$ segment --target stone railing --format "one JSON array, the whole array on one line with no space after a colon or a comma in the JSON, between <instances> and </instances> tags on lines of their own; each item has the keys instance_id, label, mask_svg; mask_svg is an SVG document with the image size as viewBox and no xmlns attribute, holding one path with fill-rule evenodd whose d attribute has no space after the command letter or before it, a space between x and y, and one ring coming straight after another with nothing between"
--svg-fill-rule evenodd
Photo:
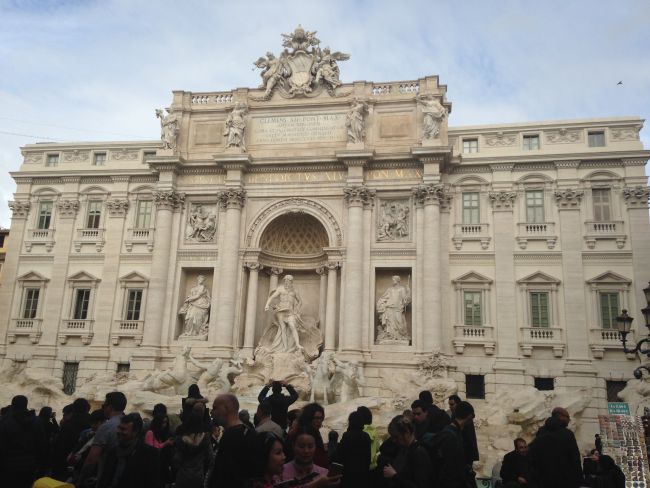
<instances>
[{"instance_id":1,"label":"stone railing","mask_svg":"<svg viewBox=\"0 0 650 488\"><path fill-rule=\"evenodd\" d=\"M76 238L74 242L74 247L77 252L81 252L82 244L95 244L97 252L101 251L105 242L104 236L105 232L105 229L89 228L85 228L83 229L77 229L77 233Z\"/></svg>"},{"instance_id":2,"label":"stone railing","mask_svg":"<svg viewBox=\"0 0 650 488\"><path fill-rule=\"evenodd\" d=\"M217 104L227 104L233 102L233 96L232 92L222 92L218 93L192 93L191 100L192 105L200 104L198 105Z\"/></svg>"},{"instance_id":3,"label":"stone railing","mask_svg":"<svg viewBox=\"0 0 650 488\"><path fill-rule=\"evenodd\" d=\"M40 244L45 245L47 251L50 252L54 245L54 239L55 229L29 229L27 233L27 237L24 242L25 246L27 252L31 252L33 245L38 245Z\"/></svg>"},{"instance_id":4,"label":"stone railing","mask_svg":"<svg viewBox=\"0 0 650 488\"><path fill-rule=\"evenodd\" d=\"M494 328L490 326L454 326L455 334L453 344L457 354L462 354L467 344L472 344L481 345L485 348L485 353L489 355L493 354L495 349Z\"/></svg>"},{"instance_id":5,"label":"stone railing","mask_svg":"<svg viewBox=\"0 0 650 488\"><path fill-rule=\"evenodd\" d=\"M546 327L521 327L522 340L520 344L523 355L528 357L532 355L533 348L540 347L552 348L555 357L562 357L564 352L564 347L563 330L560 328Z\"/></svg>"},{"instance_id":6,"label":"stone railing","mask_svg":"<svg viewBox=\"0 0 650 488\"><path fill-rule=\"evenodd\" d=\"M463 241L480 241L482 249L487 249L491 238L489 235L489 224L485 223L478 223L476 224L454 224L454 235L452 239L455 247L459 251L462 247Z\"/></svg>"},{"instance_id":7,"label":"stone railing","mask_svg":"<svg viewBox=\"0 0 650 488\"><path fill-rule=\"evenodd\" d=\"M620 333L615 329L591 328L589 342L594 358L599 359L603 358L606 349L617 350L622 350L623 346ZM631 331L627 336L627 348L633 348L636 342L634 331ZM633 359L635 355L627 355L628 359Z\"/></svg>"},{"instance_id":8,"label":"stone railing","mask_svg":"<svg viewBox=\"0 0 650 488\"><path fill-rule=\"evenodd\" d=\"M588 248L591 249L595 248L596 242L598 240L615 240L618 248L621 249L625 246L626 238L623 221L585 221L585 235L584 237Z\"/></svg>"},{"instance_id":9,"label":"stone railing","mask_svg":"<svg viewBox=\"0 0 650 488\"><path fill-rule=\"evenodd\" d=\"M86 319L64 319L63 322L62 327L59 332L58 337L60 344L66 344L69 337L80 337L84 345L88 345L92 341L93 333L93 326L94 320Z\"/></svg>"},{"instance_id":10,"label":"stone railing","mask_svg":"<svg viewBox=\"0 0 650 488\"><path fill-rule=\"evenodd\" d=\"M11 343L15 343L17 337L22 336L29 337L31 342L35 344L39 342L41 334L42 319L38 318L29 319L21 318L13 319L11 326L7 334L8 341Z\"/></svg>"},{"instance_id":11,"label":"stone railing","mask_svg":"<svg viewBox=\"0 0 650 488\"><path fill-rule=\"evenodd\" d=\"M111 341L113 345L119 345L120 340L126 338L133 339L136 345L141 345L143 336L144 322L143 320L116 320L113 330L111 333Z\"/></svg>"},{"instance_id":12,"label":"stone railing","mask_svg":"<svg viewBox=\"0 0 650 488\"><path fill-rule=\"evenodd\" d=\"M131 252L134 244L145 244L150 252L153 250L155 229L151 228L132 228L128 229L127 234L125 241L126 251Z\"/></svg>"},{"instance_id":13,"label":"stone railing","mask_svg":"<svg viewBox=\"0 0 650 488\"><path fill-rule=\"evenodd\" d=\"M546 241L548 249L552 249L554 248L558 238L555 234L555 224L552 222L545 222L541 223L518 223L517 243L521 249L526 249L528 241L533 240L541 240Z\"/></svg>"},{"instance_id":14,"label":"stone railing","mask_svg":"<svg viewBox=\"0 0 650 488\"><path fill-rule=\"evenodd\" d=\"M371 94L377 96L395 94L418 94L420 90L419 82L401 82L403 83L383 84L373 84L371 91Z\"/></svg>"}]
</instances>

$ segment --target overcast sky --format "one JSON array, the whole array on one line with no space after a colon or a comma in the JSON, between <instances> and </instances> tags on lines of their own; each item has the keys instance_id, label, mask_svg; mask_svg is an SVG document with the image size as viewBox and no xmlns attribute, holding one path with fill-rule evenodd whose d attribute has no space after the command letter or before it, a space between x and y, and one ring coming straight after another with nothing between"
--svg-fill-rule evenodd
<instances>
[{"instance_id":1,"label":"overcast sky","mask_svg":"<svg viewBox=\"0 0 650 488\"><path fill-rule=\"evenodd\" d=\"M148 0L56 1L0 0L0 226L10 225L7 203L16 187L7 172L17 170L21 164L20 145L42 141L86 141L158 139L160 130L153 109L170 105L172 89L195 91L222 90L259 85L259 75L251 63L267 51L281 52L281 32L291 32L299 22L308 30L317 30L322 45L351 54L351 59L340 64L342 82L409 80L436 73L448 88L447 98L453 103L450 126L628 115L650 116L650 1L467 1L463 0L271 1L178 1ZM640 132L646 148L650 146L650 128Z\"/></svg>"}]
</instances>

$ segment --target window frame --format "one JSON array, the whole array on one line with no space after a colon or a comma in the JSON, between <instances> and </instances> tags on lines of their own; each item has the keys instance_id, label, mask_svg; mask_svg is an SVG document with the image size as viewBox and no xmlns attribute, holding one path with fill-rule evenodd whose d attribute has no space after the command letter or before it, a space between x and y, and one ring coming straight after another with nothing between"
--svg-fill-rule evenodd
<instances>
[{"instance_id":1,"label":"window frame","mask_svg":"<svg viewBox=\"0 0 650 488\"><path fill-rule=\"evenodd\" d=\"M46 153L45 158L45 167L58 167L60 162L60 153Z\"/></svg>"},{"instance_id":2,"label":"window frame","mask_svg":"<svg viewBox=\"0 0 650 488\"><path fill-rule=\"evenodd\" d=\"M474 154L479 152L479 142L478 137L468 137L466 138L462 138L462 154Z\"/></svg>"},{"instance_id":3,"label":"window frame","mask_svg":"<svg viewBox=\"0 0 650 488\"><path fill-rule=\"evenodd\" d=\"M550 292L546 290L529 290L528 293L529 307L530 327L539 328L551 328L551 319ZM542 297L546 297L545 311L546 319L546 324L542 323L543 314L542 311L543 308L539 302L537 305L539 312L535 315L535 303L534 296L541 298Z\"/></svg>"},{"instance_id":4,"label":"window frame","mask_svg":"<svg viewBox=\"0 0 650 488\"><path fill-rule=\"evenodd\" d=\"M12 308L13 311L12 316L18 319L39 320L42 318L47 286L49 279L34 271L30 271L16 279L16 285L15 302ZM35 316L28 318L22 316L25 308L26 290L32 288L37 288L39 292Z\"/></svg>"},{"instance_id":5,"label":"window frame","mask_svg":"<svg viewBox=\"0 0 650 488\"><path fill-rule=\"evenodd\" d=\"M559 288L561 281L552 276L540 271L536 272L521 279L517 280L518 288L518 312L523 328L538 328L542 327L546 328L557 329L562 328L561 318L559 312ZM548 326L533 326L532 309L531 293L548 293Z\"/></svg>"},{"instance_id":6,"label":"window frame","mask_svg":"<svg viewBox=\"0 0 650 488\"><path fill-rule=\"evenodd\" d=\"M522 137L522 149L528 151L535 151L540 150L540 138L539 134L524 134ZM529 143L532 141L536 141L536 147L532 147Z\"/></svg>"},{"instance_id":7,"label":"window frame","mask_svg":"<svg viewBox=\"0 0 650 488\"><path fill-rule=\"evenodd\" d=\"M52 229L53 220L55 203L54 200L40 200L38 203L38 209L36 215L35 229L42 230L47 230ZM49 214L43 215L43 206L49 206ZM41 223L43 218L47 218L47 225L44 225Z\"/></svg>"},{"instance_id":8,"label":"window frame","mask_svg":"<svg viewBox=\"0 0 650 488\"><path fill-rule=\"evenodd\" d=\"M137 287L133 286L126 289L125 298L125 305L124 309L123 320L132 321L137 321L142 320L141 318L144 312L143 308L144 296L144 288ZM140 295L139 300L136 301L140 303L139 304L137 310L137 318L132 318L134 317L129 315L136 312L136 310L131 310L131 304L132 302L131 295L135 293L139 293Z\"/></svg>"},{"instance_id":9,"label":"window frame","mask_svg":"<svg viewBox=\"0 0 650 488\"><path fill-rule=\"evenodd\" d=\"M153 199L146 198L138 198L136 201L133 224L133 229L145 230L146 229L152 229L153 227L154 205ZM139 219L141 214L140 211L140 205L143 203L149 203L148 225L144 226L139 226Z\"/></svg>"},{"instance_id":10,"label":"window frame","mask_svg":"<svg viewBox=\"0 0 650 488\"><path fill-rule=\"evenodd\" d=\"M587 143L588 147L606 147L606 143L605 132L604 130L587 130ZM598 141L602 142L602 144L596 144L591 142L596 142L595 136L598 136ZM593 135L594 139L591 139Z\"/></svg>"},{"instance_id":11,"label":"window frame","mask_svg":"<svg viewBox=\"0 0 650 488\"><path fill-rule=\"evenodd\" d=\"M473 271L471 271L451 281L456 291L456 312L455 327L491 327L490 302L493 280ZM480 303L481 309L480 311L481 325L467 325L465 314L465 293L480 293Z\"/></svg>"},{"instance_id":12,"label":"window frame","mask_svg":"<svg viewBox=\"0 0 650 488\"><path fill-rule=\"evenodd\" d=\"M481 374L466 374L465 377L466 399L485 399L486 388L485 387L485 375ZM470 383L477 383L470 388Z\"/></svg>"},{"instance_id":13,"label":"window frame","mask_svg":"<svg viewBox=\"0 0 650 488\"><path fill-rule=\"evenodd\" d=\"M121 296L120 303L115 305L119 308L114 312L117 319L117 321L144 321L146 310L148 293L149 279L139 273L134 271L120 278ZM130 291L141 290L142 294L141 298L139 318L137 319L127 319Z\"/></svg>"},{"instance_id":14,"label":"window frame","mask_svg":"<svg viewBox=\"0 0 650 488\"><path fill-rule=\"evenodd\" d=\"M609 222L613 221L613 208L612 187L591 187L591 202L593 221L598 222ZM605 203L601 196L607 195L607 202ZM601 201L597 202L596 195L601 195L597 198ZM606 213L607 218L604 218Z\"/></svg>"},{"instance_id":15,"label":"window frame","mask_svg":"<svg viewBox=\"0 0 650 488\"><path fill-rule=\"evenodd\" d=\"M616 318L621 312L621 299L620 292L608 290L599 290L598 293L599 320L601 328L605 330L616 330ZM608 319L609 323L606 323L603 307L603 298L608 297L607 310L608 308L609 315ZM612 308L611 298L616 297L616 303L614 308Z\"/></svg>"},{"instance_id":16,"label":"window frame","mask_svg":"<svg viewBox=\"0 0 650 488\"><path fill-rule=\"evenodd\" d=\"M107 152L105 151L95 151L97 152L93 152L93 157L92 162L93 166L105 166L108 158ZM98 156L102 156L101 162L98 158Z\"/></svg>"},{"instance_id":17,"label":"window frame","mask_svg":"<svg viewBox=\"0 0 650 488\"><path fill-rule=\"evenodd\" d=\"M84 271L80 271L67 278L67 291L66 295L67 307L67 317L64 317L64 320L72 320L95 321L94 312L97 290L100 280L94 276ZM81 290L89 290L87 299L86 310L86 318L77 317L77 306L78 292Z\"/></svg>"},{"instance_id":18,"label":"window frame","mask_svg":"<svg viewBox=\"0 0 650 488\"><path fill-rule=\"evenodd\" d=\"M104 201L95 199L90 199L87 203L86 216L85 227L83 228L90 229L100 229L102 221L103 213L103 207ZM93 206L98 205L97 212L93 214ZM91 217L94 220L91 223Z\"/></svg>"},{"instance_id":19,"label":"window frame","mask_svg":"<svg viewBox=\"0 0 650 488\"><path fill-rule=\"evenodd\" d=\"M482 290L476 290L464 289L462 293L463 299L463 325L472 327L475 326L484 326L483 311L483 294ZM472 301L471 313L471 317L468 317L468 301L467 299L468 295L472 295L474 299L478 298L478 318L476 315L476 301Z\"/></svg>"},{"instance_id":20,"label":"window frame","mask_svg":"<svg viewBox=\"0 0 650 488\"><path fill-rule=\"evenodd\" d=\"M524 198L525 196L526 223L546 223L546 216L545 193L544 189L534 189L527 189L526 188ZM541 204L537 204L531 205L530 203L529 196L533 194L539 194ZM536 216L531 219L531 209L536 210L541 208L541 219L538 220Z\"/></svg>"},{"instance_id":21,"label":"window frame","mask_svg":"<svg viewBox=\"0 0 650 488\"><path fill-rule=\"evenodd\" d=\"M632 281L624 276L618 274L611 271L607 271L587 281L586 284L590 291L590 300L591 304L588 311L588 319L590 322L590 328L593 329L603 330L600 295L606 293L618 294L619 306L620 310L633 308L630 303L630 293ZM616 330L615 322L613 328L604 330Z\"/></svg>"},{"instance_id":22,"label":"window frame","mask_svg":"<svg viewBox=\"0 0 650 488\"><path fill-rule=\"evenodd\" d=\"M461 193L462 219L462 224L481 224L481 216L480 193L479 191L464 191ZM466 200L466 196L471 196L476 198L471 200ZM470 217L467 220L466 215Z\"/></svg>"},{"instance_id":23,"label":"window frame","mask_svg":"<svg viewBox=\"0 0 650 488\"><path fill-rule=\"evenodd\" d=\"M20 319L34 319L38 318L39 314L38 314L41 301L41 287L33 286L28 286L23 289L20 310ZM38 292L35 301L35 306L29 308L29 314L28 311L27 306L28 300L33 305L34 297L30 298L29 295L32 292Z\"/></svg>"}]
</instances>

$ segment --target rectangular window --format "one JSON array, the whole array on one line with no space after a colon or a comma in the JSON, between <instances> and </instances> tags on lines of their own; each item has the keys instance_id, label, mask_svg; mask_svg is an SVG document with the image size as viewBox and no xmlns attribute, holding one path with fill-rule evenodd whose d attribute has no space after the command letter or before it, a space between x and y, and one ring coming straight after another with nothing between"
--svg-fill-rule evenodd
<instances>
[{"instance_id":1,"label":"rectangular window","mask_svg":"<svg viewBox=\"0 0 650 488\"><path fill-rule=\"evenodd\" d=\"M477 153L478 151L478 139L464 139L463 142L463 153Z\"/></svg>"},{"instance_id":2,"label":"rectangular window","mask_svg":"<svg viewBox=\"0 0 650 488\"><path fill-rule=\"evenodd\" d=\"M106 161L106 153L101 152L103 153L94 153L93 165L97 166L104 166Z\"/></svg>"},{"instance_id":3,"label":"rectangular window","mask_svg":"<svg viewBox=\"0 0 650 488\"><path fill-rule=\"evenodd\" d=\"M474 292L464 291L464 325L471 326L482 326L481 294L481 292Z\"/></svg>"},{"instance_id":4,"label":"rectangular window","mask_svg":"<svg viewBox=\"0 0 650 488\"><path fill-rule=\"evenodd\" d=\"M27 319L32 319L36 318L38 308L38 304L40 292L40 288L26 288L24 294L24 301L22 311L22 318Z\"/></svg>"},{"instance_id":5,"label":"rectangular window","mask_svg":"<svg viewBox=\"0 0 650 488\"><path fill-rule=\"evenodd\" d=\"M91 289L76 289L73 319L78 320L85 320L88 318L88 314Z\"/></svg>"},{"instance_id":6,"label":"rectangular window","mask_svg":"<svg viewBox=\"0 0 650 488\"><path fill-rule=\"evenodd\" d=\"M485 388L484 375L466 375L465 379L466 383L466 399L485 399Z\"/></svg>"},{"instance_id":7,"label":"rectangular window","mask_svg":"<svg viewBox=\"0 0 650 488\"><path fill-rule=\"evenodd\" d=\"M611 220L611 195L609 189L592 189L592 195L594 219L596 221L603 222Z\"/></svg>"},{"instance_id":8,"label":"rectangular window","mask_svg":"<svg viewBox=\"0 0 650 488\"><path fill-rule=\"evenodd\" d=\"M523 138L523 149L526 150L537 150L540 148L539 141L539 136L537 135L524 135Z\"/></svg>"},{"instance_id":9,"label":"rectangular window","mask_svg":"<svg viewBox=\"0 0 650 488\"><path fill-rule=\"evenodd\" d=\"M150 228L152 211L152 201L148 200L142 200L138 202L136 212L135 228L140 229L146 229Z\"/></svg>"},{"instance_id":10,"label":"rectangular window","mask_svg":"<svg viewBox=\"0 0 650 488\"><path fill-rule=\"evenodd\" d=\"M98 229L100 225L101 214L103 202L99 201L90 201L88 204L88 210L87 217L86 228L91 229Z\"/></svg>"},{"instance_id":11,"label":"rectangular window","mask_svg":"<svg viewBox=\"0 0 650 488\"><path fill-rule=\"evenodd\" d=\"M49 167L54 167L58 166L59 160L59 155L57 154L48 154L46 157L46 166Z\"/></svg>"},{"instance_id":12,"label":"rectangular window","mask_svg":"<svg viewBox=\"0 0 650 488\"><path fill-rule=\"evenodd\" d=\"M50 228L53 206L53 202L41 202L39 206L39 211L38 215L37 228L40 229L48 229Z\"/></svg>"},{"instance_id":13,"label":"rectangular window","mask_svg":"<svg viewBox=\"0 0 650 488\"><path fill-rule=\"evenodd\" d=\"M533 190L531 191L526 191L526 218L527 223L542 223L545 221L544 210L544 192L541 190Z\"/></svg>"},{"instance_id":14,"label":"rectangular window","mask_svg":"<svg viewBox=\"0 0 650 488\"><path fill-rule=\"evenodd\" d=\"M607 402L621 402L621 400L618 396L618 393L624 389L627 385L626 381L621 381L607 380L606 383Z\"/></svg>"},{"instance_id":15,"label":"rectangular window","mask_svg":"<svg viewBox=\"0 0 650 488\"><path fill-rule=\"evenodd\" d=\"M605 137L604 132L600 131L596 131L592 132L588 132L588 147L601 147L605 146Z\"/></svg>"},{"instance_id":16,"label":"rectangular window","mask_svg":"<svg viewBox=\"0 0 650 488\"><path fill-rule=\"evenodd\" d=\"M602 329L616 329L616 318L619 314L619 293L599 293L601 323Z\"/></svg>"},{"instance_id":17,"label":"rectangular window","mask_svg":"<svg viewBox=\"0 0 650 488\"><path fill-rule=\"evenodd\" d=\"M0 247L4 247L5 237L7 236L3 235L0 235Z\"/></svg>"},{"instance_id":18,"label":"rectangular window","mask_svg":"<svg viewBox=\"0 0 650 488\"><path fill-rule=\"evenodd\" d=\"M143 293L143 289L133 289L129 290L128 289L127 304L125 319L128 320L140 320L142 301Z\"/></svg>"},{"instance_id":19,"label":"rectangular window","mask_svg":"<svg viewBox=\"0 0 650 488\"><path fill-rule=\"evenodd\" d=\"M464 224L478 224L480 221L479 192L465 192L462 194L463 214L462 220Z\"/></svg>"},{"instance_id":20,"label":"rectangular window","mask_svg":"<svg viewBox=\"0 0 650 488\"><path fill-rule=\"evenodd\" d=\"M549 292L530 292L531 314L531 327L549 327Z\"/></svg>"},{"instance_id":21,"label":"rectangular window","mask_svg":"<svg viewBox=\"0 0 650 488\"><path fill-rule=\"evenodd\" d=\"M534 385L537 390L542 391L549 391L554 390L554 378L548 378L534 377Z\"/></svg>"},{"instance_id":22,"label":"rectangular window","mask_svg":"<svg viewBox=\"0 0 650 488\"><path fill-rule=\"evenodd\" d=\"M62 382L63 380L63 390L65 394L71 395L75 392L76 388L76 383L79 366L79 362L65 362L64 365Z\"/></svg>"},{"instance_id":23,"label":"rectangular window","mask_svg":"<svg viewBox=\"0 0 650 488\"><path fill-rule=\"evenodd\" d=\"M118 363L117 366L117 373L129 373L130 371L130 363Z\"/></svg>"},{"instance_id":24,"label":"rectangular window","mask_svg":"<svg viewBox=\"0 0 650 488\"><path fill-rule=\"evenodd\" d=\"M145 151L143 154L143 160L145 161L148 159L156 156L156 152L154 151Z\"/></svg>"}]
</instances>

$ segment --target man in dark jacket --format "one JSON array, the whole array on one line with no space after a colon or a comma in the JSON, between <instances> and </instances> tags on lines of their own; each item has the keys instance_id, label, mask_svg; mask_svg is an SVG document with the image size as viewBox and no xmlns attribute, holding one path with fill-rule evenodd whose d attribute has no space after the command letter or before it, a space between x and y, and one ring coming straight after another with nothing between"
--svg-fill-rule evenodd
<instances>
[{"instance_id":1,"label":"man in dark jacket","mask_svg":"<svg viewBox=\"0 0 650 488\"><path fill-rule=\"evenodd\" d=\"M106 454L105 465L97 484L97 488L160 488L160 462L158 450L145 444L141 437L141 433L143 425L142 419L138 413L132 413L121 418L117 431L117 445L109 449Z\"/></svg>"},{"instance_id":2,"label":"man in dark jacket","mask_svg":"<svg viewBox=\"0 0 650 488\"><path fill-rule=\"evenodd\" d=\"M90 415L89 417L90 404L84 398L78 398L72 404L72 413L68 420L62 424L59 434L54 444L52 457L53 467L52 477L61 481L66 481L69 476L67 469L67 459L69 455L77 445L81 433L90 427Z\"/></svg>"},{"instance_id":3,"label":"man in dark jacket","mask_svg":"<svg viewBox=\"0 0 650 488\"><path fill-rule=\"evenodd\" d=\"M535 439L530 446L530 455L533 467L540 477L540 484L542 488L578 488L581 484L582 478L581 457L574 434L567 427L570 421L570 416L567 410L561 407L557 407L552 410L552 415L538 431Z\"/></svg>"},{"instance_id":4,"label":"man in dark jacket","mask_svg":"<svg viewBox=\"0 0 650 488\"><path fill-rule=\"evenodd\" d=\"M285 382L275 381L271 381L263 387L258 396L258 402L268 401L271 405L271 417L272 421L278 424L285 431L287 427L287 414L289 406L293 404L298 399L299 395L292 385ZM282 394L282 387L285 387L289 393L289 396ZM272 393L267 399L267 394L270 388Z\"/></svg>"},{"instance_id":5,"label":"man in dark jacket","mask_svg":"<svg viewBox=\"0 0 650 488\"><path fill-rule=\"evenodd\" d=\"M523 488L521 487L534 488L537 486L537 480L532 467L528 453L529 449L525 439L518 438L513 441L515 449L505 455L503 461L500 472L500 476L503 482L504 488Z\"/></svg>"},{"instance_id":6,"label":"man in dark jacket","mask_svg":"<svg viewBox=\"0 0 650 488\"><path fill-rule=\"evenodd\" d=\"M474 410L471 404L461 401L454 407L454 417L451 423L445 427L434 437L432 447L434 455L434 477L435 481L432 486L438 486L448 488L464 488L470 485L470 472L465 462L462 432L474 419Z\"/></svg>"},{"instance_id":7,"label":"man in dark jacket","mask_svg":"<svg viewBox=\"0 0 650 488\"><path fill-rule=\"evenodd\" d=\"M3 486L15 488L30 488L35 480L42 472L48 447L45 432L42 423L38 421L33 410L27 410L28 400L24 395L17 395L11 401L11 411L3 416L0 422L0 471Z\"/></svg>"}]
</instances>

